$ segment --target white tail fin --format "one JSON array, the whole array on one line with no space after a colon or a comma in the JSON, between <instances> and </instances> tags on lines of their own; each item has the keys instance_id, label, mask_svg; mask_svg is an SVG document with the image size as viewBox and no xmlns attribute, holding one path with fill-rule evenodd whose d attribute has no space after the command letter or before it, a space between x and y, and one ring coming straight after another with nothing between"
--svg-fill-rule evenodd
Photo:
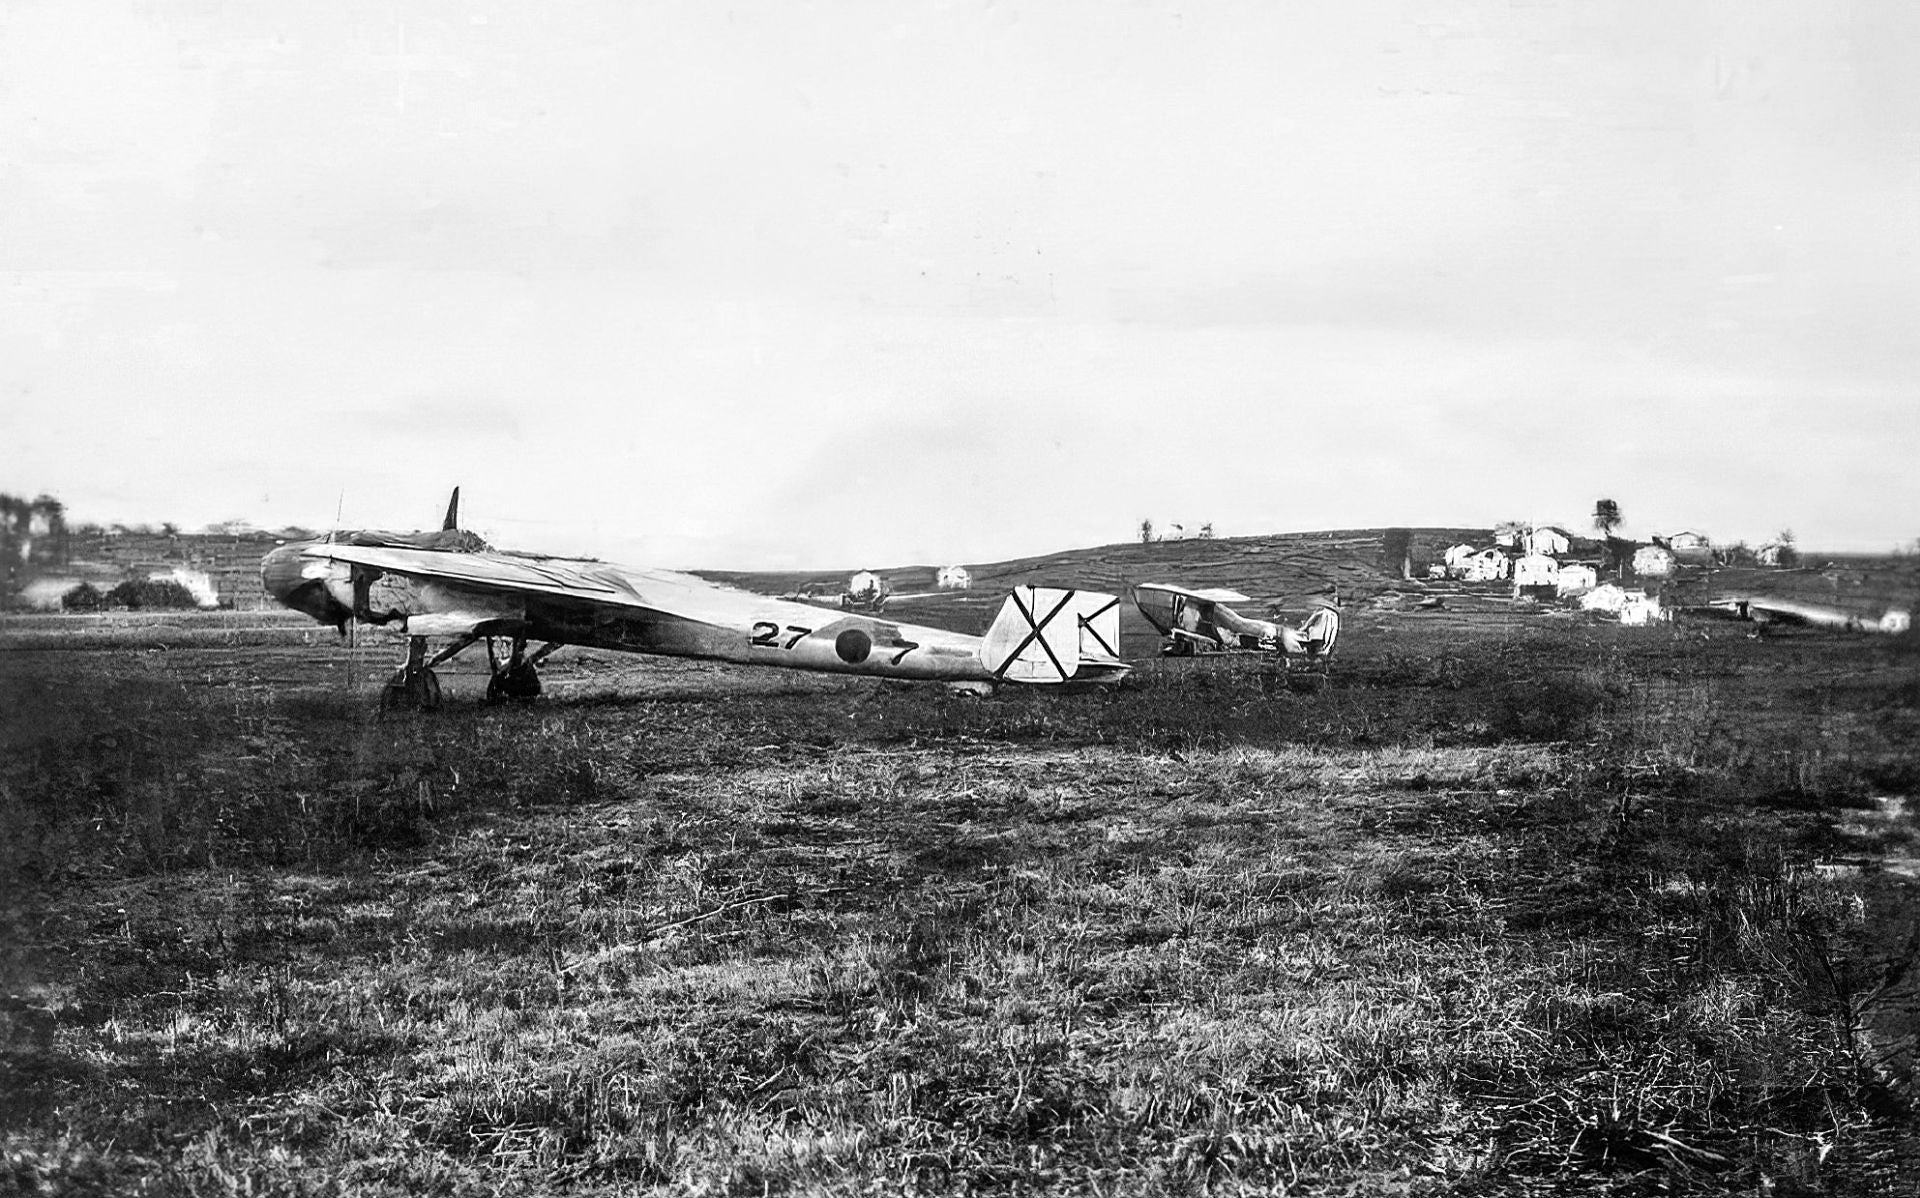
<instances>
[{"instance_id":1,"label":"white tail fin","mask_svg":"<svg viewBox=\"0 0 1920 1198\"><path fill-rule=\"evenodd\" d=\"M988 671L1002 681L1045 684L1073 681L1087 666L1104 681L1117 679L1126 669L1119 659L1119 600L1110 594L1043 587L1018 587L1009 594L982 643L981 658Z\"/></svg>"},{"instance_id":2,"label":"white tail fin","mask_svg":"<svg viewBox=\"0 0 1920 1198\"><path fill-rule=\"evenodd\" d=\"M1323 607L1315 609L1302 623L1296 631L1308 656L1324 658L1331 655L1339 633L1340 620L1338 612L1330 608Z\"/></svg>"}]
</instances>

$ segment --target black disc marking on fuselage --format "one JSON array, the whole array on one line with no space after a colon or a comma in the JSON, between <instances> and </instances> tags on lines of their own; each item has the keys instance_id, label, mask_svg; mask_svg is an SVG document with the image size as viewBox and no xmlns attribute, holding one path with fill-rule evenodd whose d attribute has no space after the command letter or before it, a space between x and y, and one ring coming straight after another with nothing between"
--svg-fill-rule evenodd
<instances>
[{"instance_id":1,"label":"black disc marking on fuselage","mask_svg":"<svg viewBox=\"0 0 1920 1198\"><path fill-rule=\"evenodd\" d=\"M856 628L844 630L836 636L834 643L837 655L844 661L850 664L858 664L864 662L871 654L873 642L869 634L862 630Z\"/></svg>"}]
</instances>

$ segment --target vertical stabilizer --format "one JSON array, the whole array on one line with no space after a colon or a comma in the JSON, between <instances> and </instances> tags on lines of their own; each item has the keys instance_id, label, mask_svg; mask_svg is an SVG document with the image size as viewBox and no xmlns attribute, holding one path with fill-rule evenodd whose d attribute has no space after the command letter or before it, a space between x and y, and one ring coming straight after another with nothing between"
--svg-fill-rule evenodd
<instances>
[{"instance_id":1,"label":"vertical stabilizer","mask_svg":"<svg viewBox=\"0 0 1920 1198\"><path fill-rule=\"evenodd\" d=\"M460 494L460 489L457 485L453 489L450 500L443 522L442 531L458 530L458 510Z\"/></svg>"},{"instance_id":2,"label":"vertical stabilizer","mask_svg":"<svg viewBox=\"0 0 1920 1198\"><path fill-rule=\"evenodd\" d=\"M1113 595L1055 588L1022 586L1012 590L982 642L982 662L998 681L1034 683L1061 683L1080 678L1086 665L1107 680L1116 680L1127 668L1118 658L1119 622L1118 601Z\"/></svg>"}]
</instances>

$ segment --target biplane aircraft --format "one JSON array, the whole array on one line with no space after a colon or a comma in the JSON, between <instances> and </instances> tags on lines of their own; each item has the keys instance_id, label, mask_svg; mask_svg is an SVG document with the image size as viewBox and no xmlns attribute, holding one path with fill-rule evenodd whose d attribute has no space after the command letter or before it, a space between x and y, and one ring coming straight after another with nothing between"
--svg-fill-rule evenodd
<instances>
[{"instance_id":1,"label":"biplane aircraft","mask_svg":"<svg viewBox=\"0 0 1920 1198\"><path fill-rule=\"evenodd\" d=\"M383 707L438 708L442 695L434 668L484 639L492 668L487 701L530 700L541 692L538 664L563 645L905 679L937 680L979 690L998 684L1111 684L1131 668L1119 658L1119 600L1111 595L1061 588L1021 587L1011 592L983 637L901 623L861 612L838 612L714 584L685 573L494 549L476 534L459 528L457 487L440 530L408 533L361 531L275 547L262 560L262 582L277 601L345 631L350 622L396 627L407 636L407 657L382 690ZM429 638L449 638L450 643L429 657ZM496 653L496 639L509 645L503 661Z\"/></svg>"},{"instance_id":2,"label":"biplane aircraft","mask_svg":"<svg viewBox=\"0 0 1920 1198\"><path fill-rule=\"evenodd\" d=\"M1339 614L1333 607L1317 607L1296 627L1241 615L1227 604L1251 602L1250 597L1226 588L1196 589L1148 582L1133 587L1134 604L1163 637L1162 652L1164 656L1189 656L1198 653L1233 652L1259 652L1282 656L1283 660L1295 655L1304 655L1310 664L1325 668L1339 634Z\"/></svg>"}]
</instances>

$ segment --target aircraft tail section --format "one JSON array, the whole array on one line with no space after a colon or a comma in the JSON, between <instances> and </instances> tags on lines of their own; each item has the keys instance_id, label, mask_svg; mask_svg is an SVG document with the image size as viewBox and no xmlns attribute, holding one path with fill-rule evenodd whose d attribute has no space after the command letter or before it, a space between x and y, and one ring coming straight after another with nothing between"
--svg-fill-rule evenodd
<instances>
[{"instance_id":1,"label":"aircraft tail section","mask_svg":"<svg viewBox=\"0 0 1920 1198\"><path fill-rule=\"evenodd\" d=\"M1329 607L1318 607L1293 632L1301 643L1301 647L1310 657L1323 658L1331 655L1340 631L1340 618L1337 610Z\"/></svg>"},{"instance_id":2,"label":"aircraft tail section","mask_svg":"<svg viewBox=\"0 0 1920 1198\"><path fill-rule=\"evenodd\" d=\"M1022 586L1010 592L985 636L980 651L983 664L996 680L1032 684L1057 684L1071 682L1116 683L1130 668L1119 657L1119 600L1111 594L1057 588Z\"/></svg>"}]
</instances>

